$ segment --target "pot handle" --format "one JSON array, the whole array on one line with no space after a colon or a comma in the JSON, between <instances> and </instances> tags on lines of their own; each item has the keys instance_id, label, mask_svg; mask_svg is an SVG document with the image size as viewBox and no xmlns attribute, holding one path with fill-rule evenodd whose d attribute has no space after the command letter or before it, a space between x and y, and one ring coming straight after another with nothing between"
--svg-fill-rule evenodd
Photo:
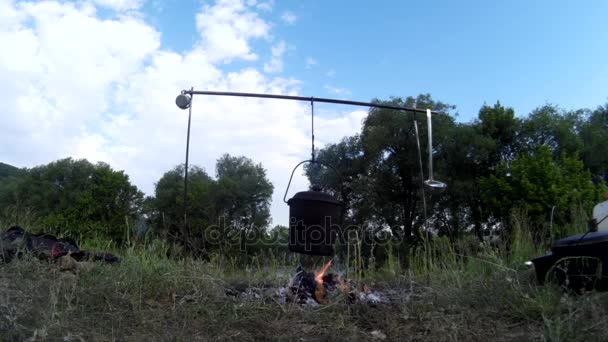
<instances>
[{"instance_id":1,"label":"pot handle","mask_svg":"<svg viewBox=\"0 0 608 342\"><path fill-rule=\"evenodd\" d=\"M296 169L301 165L305 163L317 163L333 170L340 180L341 188L343 185L343 179L342 177L335 167L332 166L332 165L317 161L318 160L306 160L297 164L292 171L284 196L283 200L286 204L287 202L286 197L294 174Z\"/></svg>"}]
</instances>

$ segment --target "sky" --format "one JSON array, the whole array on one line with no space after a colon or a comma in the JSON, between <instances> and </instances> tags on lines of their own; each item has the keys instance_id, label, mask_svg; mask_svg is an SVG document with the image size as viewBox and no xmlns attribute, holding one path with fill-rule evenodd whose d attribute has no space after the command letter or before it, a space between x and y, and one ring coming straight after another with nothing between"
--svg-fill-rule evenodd
<instances>
[{"instance_id":1,"label":"sky","mask_svg":"<svg viewBox=\"0 0 608 342\"><path fill-rule=\"evenodd\" d=\"M586 1L407 1L175 0L130 0L28 1L0 0L0 161L20 167L31 167L67 157L108 162L115 170L125 170L132 182L148 195L154 195L154 185L164 173L185 160L187 113L175 107L175 98L182 89L253 92L336 98L360 101L430 93L434 99L457 106L457 121L468 122L475 119L481 105L498 102L514 108L517 116L524 116L537 107L551 102L565 109L594 108L608 101L608 30L605 24L608 1ZM282 200L292 167L310 156L310 104L283 100L197 96L193 100L190 163L201 166L211 175L215 175L215 161L224 153L246 156L265 167L274 189L271 211L274 224L288 224L288 207ZM318 148L359 132L368 108L315 104L315 135ZM288 197L309 187L305 177L297 172Z\"/></svg>"}]
</instances>

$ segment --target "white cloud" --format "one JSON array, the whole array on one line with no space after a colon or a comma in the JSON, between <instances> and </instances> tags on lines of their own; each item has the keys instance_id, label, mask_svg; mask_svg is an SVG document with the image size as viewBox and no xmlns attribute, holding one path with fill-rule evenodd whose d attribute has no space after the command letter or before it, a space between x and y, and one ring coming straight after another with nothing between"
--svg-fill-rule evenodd
<instances>
[{"instance_id":1,"label":"white cloud","mask_svg":"<svg viewBox=\"0 0 608 342\"><path fill-rule=\"evenodd\" d=\"M91 1L97 5L111 9L117 11L122 11L138 9L142 6L145 0L93 0Z\"/></svg>"},{"instance_id":2,"label":"white cloud","mask_svg":"<svg viewBox=\"0 0 608 342\"><path fill-rule=\"evenodd\" d=\"M21 3L10 9L17 13L19 19L12 28L0 29L0 46L12 46L0 55L0 111L3 115L0 125L3 149L18 147L21 151L21 158L29 157L39 161L50 161L49 154L65 154L70 148L78 145L89 127L93 127L98 117L108 109L112 101L111 84L126 84L129 75L142 67L142 62L159 48L159 36L157 32L137 19L126 17L119 21L101 21L92 16L95 12L89 7L77 7L70 3L42 2L38 3ZM24 25L27 20L34 24L31 28ZM9 151L3 151L0 155L5 156Z\"/></svg>"},{"instance_id":3,"label":"white cloud","mask_svg":"<svg viewBox=\"0 0 608 342\"><path fill-rule=\"evenodd\" d=\"M334 77L336 73L334 69L331 69L327 71L326 76L330 78L333 78Z\"/></svg>"},{"instance_id":4,"label":"white cloud","mask_svg":"<svg viewBox=\"0 0 608 342\"><path fill-rule=\"evenodd\" d=\"M317 60L311 57L307 57L306 60L306 69L310 69L314 66L318 65L318 64Z\"/></svg>"},{"instance_id":5,"label":"white cloud","mask_svg":"<svg viewBox=\"0 0 608 342\"><path fill-rule=\"evenodd\" d=\"M351 92L347 89L345 88L341 88L335 87L328 85L324 85L324 89L325 89L331 94L340 96L345 97L349 97L351 96Z\"/></svg>"},{"instance_id":6,"label":"white cloud","mask_svg":"<svg viewBox=\"0 0 608 342\"><path fill-rule=\"evenodd\" d=\"M200 13L196 14L196 26L201 36L201 44L203 48L207 53L209 60L213 62L219 61L228 62L234 59L255 60L259 57L251 51L250 40L258 38L269 38L270 24L259 17L257 13L251 10L251 7L240 0L219 0L215 5L205 5Z\"/></svg>"},{"instance_id":7,"label":"white cloud","mask_svg":"<svg viewBox=\"0 0 608 342\"><path fill-rule=\"evenodd\" d=\"M315 138L319 140L323 144L340 142L339 141L343 137L353 135L354 133L358 133L363 120L367 115L367 111L363 110L357 110L355 111L340 113L340 116L328 118L320 117L315 116Z\"/></svg>"},{"instance_id":8,"label":"white cloud","mask_svg":"<svg viewBox=\"0 0 608 342\"><path fill-rule=\"evenodd\" d=\"M116 169L125 170L135 184L152 196L155 182L168 170L184 161L187 119L187 112L176 108L174 100L180 90L188 88L289 94L297 95L300 81L289 78L270 77L256 69L246 68L227 73L221 69L226 59L241 58L254 53L248 44L249 39L269 34L269 26L253 34L247 28L260 20L252 9L237 1L220 1L216 5L204 7L196 18L206 22L199 27L200 32L231 31L225 46L219 41L205 39L184 54L160 49L160 34L149 25L128 12L116 19L102 21L91 6L62 2L8 3L0 1L0 46L11 46L0 54L0 160L21 167L30 167L68 156L108 162ZM281 201L291 169L300 161L308 158L310 142L309 106L300 102L243 98L195 96L193 106L190 163L203 166L213 176L215 160L225 153L247 156L264 165L275 188L272 206L274 223L287 224L288 207ZM317 146L336 141L359 130L363 112L354 112L336 118L316 117ZM298 171L289 195L306 188L307 180ZM285 48L279 43L274 51L280 55ZM219 16L212 19L213 25L205 18L211 14ZM235 42L244 42L240 49L234 49Z\"/></svg>"},{"instance_id":9,"label":"white cloud","mask_svg":"<svg viewBox=\"0 0 608 342\"><path fill-rule=\"evenodd\" d=\"M286 51L287 47L285 41L281 41L271 48L271 52L272 56L269 62L264 64L264 71L268 73L277 73L283 71L283 63L282 56Z\"/></svg>"},{"instance_id":10,"label":"white cloud","mask_svg":"<svg viewBox=\"0 0 608 342\"><path fill-rule=\"evenodd\" d=\"M293 12L289 11L285 11L281 16L281 20L285 23L289 25L294 25L296 22L297 21L297 17Z\"/></svg>"},{"instance_id":11,"label":"white cloud","mask_svg":"<svg viewBox=\"0 0 608 342\"><path fill-rule=\"evenodd\" d=\"M269 12L272 11L274 4L274 0L268 0L270 1L261 2L256 5L256 7L257 9L265 12Z\"/></svg>"}]
</instances>

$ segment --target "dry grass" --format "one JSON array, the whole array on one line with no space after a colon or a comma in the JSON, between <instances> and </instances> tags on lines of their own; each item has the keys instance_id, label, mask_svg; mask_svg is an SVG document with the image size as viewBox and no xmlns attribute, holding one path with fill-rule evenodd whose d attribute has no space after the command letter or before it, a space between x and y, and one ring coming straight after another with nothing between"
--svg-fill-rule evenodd
<instances>
[{"instance_id":1,"label":"dry grass","mask_svg":"<svg viewBox=\"0 0 608 342\"><path fill-rule=\"evenodd\" d=\"M119 250L113 245L102 241L87 241L81 247L92 250L113 250L124 259L117 265L98 264L75 273L60 272L57 264L26 258L0 265L0 333L3 341L39 340L44 341L139 341L146 340L189 341L255 341L259 340L312 341L394 340L405 341L608 341L604 327L608 325L608 294L593 293L575 297L566 295L553 287L538 287L527 270L520 267L521 261L539 253L530 245L525 222L520 222L521 237L509 255L492 249L456 247L440 239L411 255L411 270L400 270L397 261L389 259L383 270L352 273L358 280L390 297L390 304L349 304L340 301L318 307L302 307L294 303L282 304L275 290L286 285L295 272L295 265L284 265L275 258L265 265L255 257L250 265L241 267L233 260L217 258L207 263L189 260L171 260L166 257L168 247L159 241ZM225 293L253 288L259 291L259 298L242 298Z\"/></svg>"},{"instance_id":2,"label":"dry grass","mask_svg":"<svg viewBox=\"0 0 608 342\"><path fill-rule=\"evenodd\" d=\"M215 264L183 260L175 261L160 257L159 253L131 248L123 253L124 261L119 265L99 265L76 274L57 271L57 265L28 258L0 266L0 332L6 341L36 340L87 341L105 340L126 341L158 340L179 341L255 341L260 340L313 341L369 340L385 335L387 340L414 341L563 341L608 340L603 328L608 324L608 297L603 294L592 294L579 297L569 297L552 288L537 288L525 272L497 266L498 260L474 259L458 267L444 268L436 267L427 275L378 273L369 275L362 281L391 296L391 304L349 304L338 302L320 307L304 308L294 304L280 304L273 290L287 283L287 275L279 277L277 271L257 272L250 267L243 270L228 270ZM225 295L226 288L260 288L261 297L245 299Z\"/></svg>"}]
</instances>

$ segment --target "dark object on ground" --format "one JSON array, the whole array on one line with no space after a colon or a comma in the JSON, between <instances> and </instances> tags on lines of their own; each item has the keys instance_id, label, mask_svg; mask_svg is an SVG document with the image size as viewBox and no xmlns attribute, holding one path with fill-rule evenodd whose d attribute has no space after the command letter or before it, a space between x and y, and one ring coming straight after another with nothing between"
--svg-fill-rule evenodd
<instances>
[{"instance_id":1,"label":"dark object on ground","mask_svg":"<svg viewBox=\"0 0 608 342\"><path fill-rule=\"evenodd\" d=\"M296 301L300 304L304 304L309 301L312 300L319 302L316 295L317 288L318 284L315 279L315 275L311 272L307 272L300 268L298 268L296 275L292 279L289 285L289 289L294 296Z\"/></svg>"},{"instance_id":2,"label":"dark object on ground","mask_svg":"<svg viewBox=\"0 0 608 342\"><path fill-rule=\"evenodd\" d=\"M542 284L553 281L565 289L579 293L593 290L604 291L608 290L608 231L591 231L586 233L572 236L556 241L552 247L552 252L532 260L527 264L534 268L538 282Z\"/></svg>"},{"instance_id":3,"label":"dark object on ground","mask_svg":"<svg viewBox=\"0 0 608 342\"><path fill-rule=\"evenodd\" d=\"M93 252L80 250L77 245L73 240L66 238L58 238L50 234L30 234L17 225L9 228L6 232L0 233L0 262L10 262L13 258L21 256L25 252L29 252L41 259L48 260L55 260L63 256L68 255L77 261L100 261L110 263L114 263L119 262L119 258L109 253L101 252Z\"/></svg>"}]
</instances>

